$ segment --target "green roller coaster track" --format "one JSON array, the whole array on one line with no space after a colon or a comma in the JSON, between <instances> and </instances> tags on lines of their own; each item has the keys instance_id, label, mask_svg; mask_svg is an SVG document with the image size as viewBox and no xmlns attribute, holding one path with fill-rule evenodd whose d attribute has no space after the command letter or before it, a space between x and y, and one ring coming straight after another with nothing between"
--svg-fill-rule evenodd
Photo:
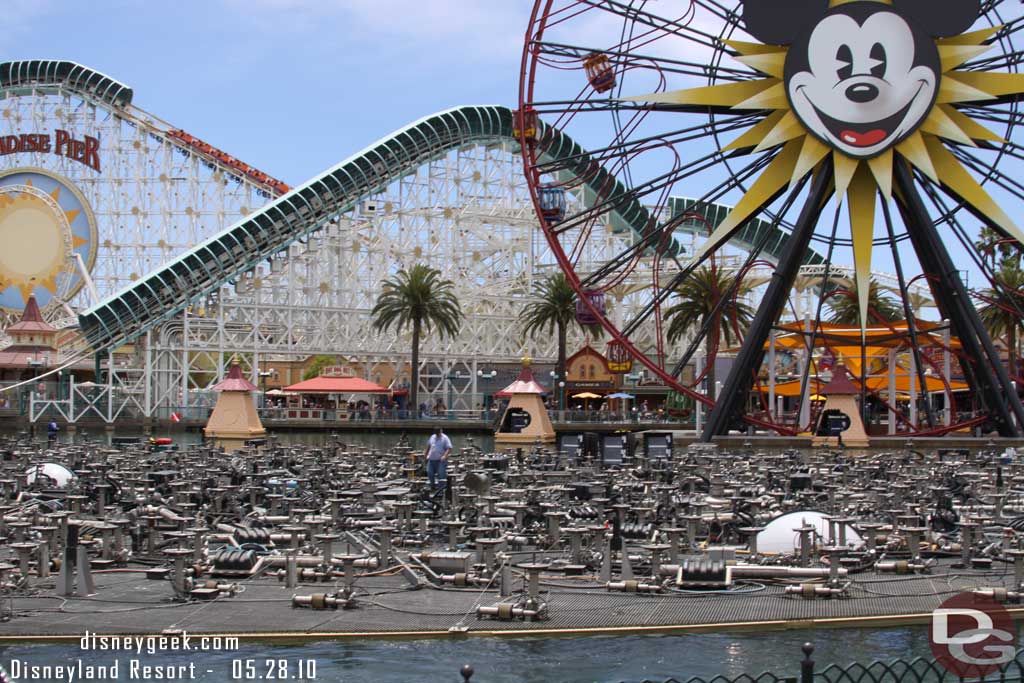
<instances>
[{"instance_id":1,"label":"green roller coaster track","mask_svg":"<svg viewBox=\"0 0 1024 683\"><path fill-rule=\"evenodd\" d=\"M97 352L132 341L187 308L192 302L230 282L300 239L324 227L331 219L353 209L362 198L378 192L420 166L464 145L499 141L514 142L512 110L499 106L463 106L428 116L400 130L352 156L90 308L79 316L81 330L92 349ZM109 77L72 62L50 59L0 63L0 89L7 95L42 89L64 89L115 108L131 104L133 90ZM638 240L650 223L648 210L629 193L628 189L603 168L595 169L587 152L564 134L542 125L540 132L547 159L566 162L568 172L584 179L587 198L601 197L611 209L611 226L618 232L632 231ZM744 248L760 243L765 231L772 231L765 254L776 259L788 235L765 221L753 220L734 242ZM714 225L728 213L728 207L713 205L702 211ZM681 205L691 211L692 200L674 200L673 215ZM667 250L679 254L680 247L674 241ZM818 255L810 254L808 262L818 262Z\"/></svg>"}]
</instances>

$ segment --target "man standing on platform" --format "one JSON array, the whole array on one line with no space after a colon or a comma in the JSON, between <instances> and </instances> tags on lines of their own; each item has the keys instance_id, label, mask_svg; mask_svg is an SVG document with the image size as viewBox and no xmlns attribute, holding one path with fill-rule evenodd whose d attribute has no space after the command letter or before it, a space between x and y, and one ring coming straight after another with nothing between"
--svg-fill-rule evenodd
<instances>
[{"instance_id":1,"label":"man standing on platform","mask_svg":"<svg viewBox=\"0 0 1024 683\"><path fill-rule=\"evenodd\" d=\"M429 439L425 454L427 461L427 471L429 484L432 489L438 486L445 487L447 478L446 473L448 457L452 449L452 444L448 436L444 434L441 427L437 426Z\"/></svg>"}]
</instances>

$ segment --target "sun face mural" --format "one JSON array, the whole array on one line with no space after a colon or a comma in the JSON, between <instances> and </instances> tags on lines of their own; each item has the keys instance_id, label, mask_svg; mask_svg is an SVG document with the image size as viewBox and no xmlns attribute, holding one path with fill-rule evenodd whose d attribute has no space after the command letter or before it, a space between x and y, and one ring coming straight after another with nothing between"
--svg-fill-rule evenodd
<instances>
[{"instance_id":1,"label":"sun face mural","mask_svg":"<svg viewBox=\"0 0 1024 683\"><path fill-rule=\"evenodd\" d=\"M958 68L995 48L1000 26L968 32L983 12L979 0L746 0L741 8L744 27L762 43L726 41L736 60L760 72L765 78L627 98L631 101L682 107L765 113L762 119L722 151L753 154L778 148L774 158L706 243L700 256L717 249L779 193L830 164L834 173L833 193L848 207L862 318L866 321L877 196L892 201L895 164L907 164L950 192L1004 234L1024 244L1024 233L953 154L948 145L977 146L1004 142L1000 136L960 110L1002 103L1024 93L1024 75Z\"/></svg>"},{"instance_id":2,"label":"sun face mural","mask_svg":"<svg viewBox=\"0 0 1024 683\"><path fill-rule=\"evenodd\" d=\"M95 220L85 200L69 181L48 172L34 169L15 171L0 175L0 268L0 307L13 312L21 311L30 294L34 293L40 306L69 301L84 284L74 257L77 252L87 269L91 268L95 260L97 244Z\"/></svg>"}]
</instances>

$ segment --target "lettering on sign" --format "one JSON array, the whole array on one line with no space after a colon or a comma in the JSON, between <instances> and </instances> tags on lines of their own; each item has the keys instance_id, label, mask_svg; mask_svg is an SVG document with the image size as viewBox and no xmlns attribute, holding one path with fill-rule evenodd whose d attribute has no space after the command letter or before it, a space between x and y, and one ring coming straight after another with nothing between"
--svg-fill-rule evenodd
<instances>
[{"instance_id":1,"label":"lettering on sign","mask_svg":"<svg viewBox=\"0 0 1024 683\"><path fill-rule=\"evenodd\" d=\"M99 151L100 139L86 135L81 139L75 138L74 134L58 128L53 135L36 133L0 136L0 156L23 153L50 153L68 158L83 164L99 172L100 168Z\"/></svg>"}]
</instances>

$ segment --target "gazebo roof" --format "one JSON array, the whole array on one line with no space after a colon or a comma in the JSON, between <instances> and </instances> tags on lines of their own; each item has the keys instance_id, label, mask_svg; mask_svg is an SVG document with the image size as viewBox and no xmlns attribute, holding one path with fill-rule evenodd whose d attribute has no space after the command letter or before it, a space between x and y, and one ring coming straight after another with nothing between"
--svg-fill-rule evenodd
<instances>
[{"instance_id":1,"label":"gazebo roof","mask_svg":"<svg viewBox=\"0 0 1024 683\"><path fill-rule=\"evenodd\" d=\"M516 394L535 394L540 395L548 393L548 390L537 382L532 372L529 358L524 358L521 372L517 379L512 383L499 392L494 395L497 397L507 397Z\"/></svg>"},{"instance_id":2,"label":"gazebo roof","mask_svg":"<svg viewBox=\"0 0 1024 683\"><path fill-rule=\"evenodd\" d=\"M9 326L7 329L8 333L27 333L34 332L49 333L56 332L56 328L46 322L43 318L34 294L29 297L19 322Z\"/></svg>"},{"instance_id":3,"label":"gazebo roof","mask_svg":"<svg viewBox=\"0 0 1024 683\"><path fill-rule=\"evenodd\" d=\"M234 360L226 378L212 388L213 391L228 391L251 392L258 388L243 377L240 366L237 360Z\"/></svg>"},{"instance_id":4,"label":"gazebo roof","mask_svg":"<svg viewBox=\"0 0 1024 683\"><path fill-rule=\"evenodd\" d=\"M856 395L861 394L861 388L850 379L846 366L841 362L836 364L833 369L831 381L821 389L819 393L825 396Z\"/></svg>"}]
</instances>

